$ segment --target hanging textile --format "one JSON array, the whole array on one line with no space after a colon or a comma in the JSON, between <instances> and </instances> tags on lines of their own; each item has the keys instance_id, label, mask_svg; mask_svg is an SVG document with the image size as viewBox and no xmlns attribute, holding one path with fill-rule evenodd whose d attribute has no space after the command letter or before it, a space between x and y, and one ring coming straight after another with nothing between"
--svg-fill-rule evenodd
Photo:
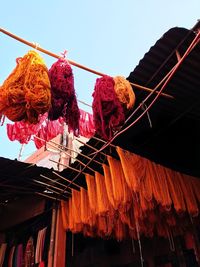
<instances>
[{"instance_id":1,"label":"hanging textile","mask_svg":"<svg viewBox=\"0 0 200 267\"><path fill-rule=\"evenodd\" d=\"M110 205L106 190L105 184L105 180L104 176L99 173L100 172L95 172L96 189L97 197L98 214L100 215L104 215L109 212L110 206Z\"/></svg>"},{"instance_id":2,"label":"hanging textile","mask_svg":"<svg viewBox=\"0 0 200 267\"><path fill-rule=\"evenodd\" d=\"M79 135L79 125L80 113L77 102L74 86L74 80L71 65L64 59L60 58L58 61L53 64L49 70L49 77L51 85L52 102L52 106L49 112L49 116L50 120L55 120L59 118L59 117L63 117L67 125L68 125L69 131L73 131L75 135Z\"/></svg>"},{"instance_id":3,"label":"hanging textile","mask_svg":"<svg viewBox=\"0 0 200 267\"><path fill-rule=\"evenodd\" d=\"M0 267L2 267L4 262L5 254L7 247L7 243L2 243L0 246Z\"/></svg>"},{"instance_id":4,"label":"hanging textile","mask_svg":"<svg viewBox=\"0 0 200 267\"><path fill-rule=\"evenodd\" d=\"M27 144L30 140L33 135L37 134L42 124L47 116L47 113L44 114L38 117L39 122L36 124L30 124L30 123L23 120L24 121L15 122L12 124L9 123L5 126L7 126L7 135L10 140L13 141L17 140L18 141L22 144Z\"/></svg>"},{"instance_id":5,"label":"hanging textile","mask_svg":"<svg viewBox=\"0 0 200 267\"><path fill-rule=\"evenodd\" d=\"M34 246L34 242L32 237L30 237L27 242L24 255L24 259L25 263L24 266L27 267L32 267L34 264L34 257L35 259L34 255L35 251Z\"/></svg>"},{"instance_id":6,"label":"hanging textile","mask_svg":"<svg viewBox=\"0 0 200 267\"><path fill-rule=\"evenodd\" d=\"M44 243L46 234L47 227L44 228L38 231L36 246L35 253L35 263L40 263L42 260L42 256L44 247Z\"/></svg>"},{"instance_id":7,"label":"hanging textile","mask_svg":"<svg viewBox=\"0 0 200 267\"><path fill-rule=\"evenodd\" d=\"M89 203L90 207L92 211L96 214L98 210L97 201L97 197L96 186L95 177L89 174L87 174L85 175L87 186L88 195Z\"/></svg>"},{"instance_id":8,"label":"hanging textile","mask_svg":"<svg viewBox=\"0 0 200 267\"><path fill-rule=\"evenodd\" d=\"M107 158L109 165L111 174L113 190L114 197L116 204L118 207L118 209L122 209L121 210L129 208L130 205L132 201L132 195L130 190L126 182L124 174L121 163L120 161L113 158L109 156L107 156Z\"/></svg>"},{"instance_id":9,"label":"hanging textile","mask_svg":"<svg viewBox=\"0 0 200 267\"><path fill-rule=\"evenodd\" d=\"M8 260L8 267L13 267L13 263L15 250L15 246L12 246L9 253Z\"/></svg>"},{"instance_id":10,"label":"hanging textile","mask_svg":"<svg viewBox=\"0 0 200 267\"><path fill-rule=\"evenodd\" d=\"M130 188L135 192L138 192L142 179L143 181L146 174L146 163L143 158L132 153L128 151L124 150L119 147L116 148L116 149L120 158L120 159L125 177L127 183Z\"/></svg>"},{"instance_id":11,"label":"hanging textile","mask_svg":"<svg viewBox=\"0 0 200 267\"><path fill-rule=\"evenodd\" d=\"M108 76L104 76L100 78L97 78L93 94L93 100L92 107L93 109L94 123L97 134L107 140L111 138L116 130L118 130L121 125L123 125L123 124L125 120L125 116L122 105L118 99L114 90L114 79Z\"/></svg>"},{"instance_id":12,"label":"hanging textile","mask_svg":"<svg viewBox=\"0 0 200 267\"><path fill-rule=\"evenodd\" d=\"M169 169L146 159L124 150L116 148L121 160L114 159L112 156L107 156L108 165L102 163L103 171L103 175L96 171L94 176L87 174L85 175L87 190L82 188L80 192L76 190L72 192L72 198L68 200L69 208L65 215L69 220L68 229L74 233L82 232L85 236L107 238L112 237L121 240L132 237L137 240L138 234L152 238L155 233L156 235L172 239L172 235L182 235L187 228L191 227L190 216L194 217L199 214L199 198L200 182L197 178L191 177Z\"/></svg>"},{"instance_id":13,"label":"hanging textile","mask_svg":"<svg viewBox=\"0 0 200 267\"><path fill-rule=\"evenodd\" d=\"M74 189L72 189L72 205L71 205L73 217L74 218L73 222L74 220L74 232L79 232L83 229L83 225L81 219L81 196L80 191L78 191Z\"/></svg>"},{"instance_id":14,"label":"hanging textile","mask_svg":"<svg viewBox=\"0 0 200 267\"><path fill-rule=\"evenodd\" d=\"M94 135L95 131L93 119L93 115L81 109L80 110L80 114L79 127L80 132L79 132L81 136L83 136L87 138L91 138Z\"/></svg>"},{"instance_id":15,"label":"hanging textile","mask_svg":"<svg viewBox=\"0 0 200 267\"><path fill-rule=\"evenodd\" d=\"M83 188L80 189L81 197L81 209L80 207L81 213L81 220L83 224L88 225L91 227L94 227L96 222L96 215L94 214L90 208L88 195L88 191Z\"/></svg>"},{"instance_id":16,"label":"hanging textile","mask_svg":"<svg viewBox=\"0 0 200 267\"><path fill-rule=\"evenodd\" d=\"M69 229L69 201L67 201L61 200L61 211L63 226L64 229L67 230Z\"/></svg>"},{"instance_id":17,"label":"hanging textile","mask_svg":"<svg viewBox=\"0 0 200 267\"><path fill-rule=\"evenodd\" d=\"M45 142L47 142L51 140L60 134L63 134L64 128L64 123L63 118L60 117L58 120L52 121L48 120L48 118L47 117L41 126L37 133L34 137L34 142L37 149L38 149L45 145ZM39 137L40 139L36 138ZM40 140L41 139L43 140Z\"/></svg>"},{"instance_id":18,"label":"hanging textile","mask_svg":"<svg viewBox=\"0 0 200 267\"><path fill-rule=\"evenodd\" d=\"M111 205L114 209L115 210L119 209L118 208L116 201L115 201L113 189L112 179L109 166L108 166L105 164L101 165L103 166L105 181L105 185L108 198Z\"/></svg>"},{"instance_id":19,"label":"hanging textile","mask_svg":"<svg viewBox=\"0 0 200 267\"><path fill-rule=\"evenodd\" d=\"M17 65L13 71L4 82L0 89L0 114L4 115L12 121L19 121L24 120L34 124L38 122L40 114L43 114L49 110L51 103L50 83L48 76L48 71L45 65L43 60L37 52L33 51L29 51L24 57L17 59Z\"/></svg>"},{"instance_id":20,"label":"hanging textile","mask_svg":"<svg viewBox=\"0 0 200 267\"><path fill-rule=\"evenodd\" d=\"M16 248L15 255L15 261L14 266L19 267L23 267L24 265L24 257L23 248L23 244L19 244Z\"/></svg>"}]
</instances>

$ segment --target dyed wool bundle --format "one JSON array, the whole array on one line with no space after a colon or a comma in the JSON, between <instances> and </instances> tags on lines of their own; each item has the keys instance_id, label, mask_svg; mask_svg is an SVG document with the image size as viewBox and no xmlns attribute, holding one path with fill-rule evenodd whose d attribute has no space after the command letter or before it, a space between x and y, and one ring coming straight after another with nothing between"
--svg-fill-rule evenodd
<instances>
[{"instance_id":1,"label":"dyed wool bundle","mask_svg":"<svg viewBox=\"0 0 200 267\"><path fill-rule=\"evenodd\" d=\"M132 201L132 194L126 182L123 171L120 161L113 158L109 156L107 156L108 161L110 169L112 181L114 198L117 206L118 206L120 211L126 210L129 208Z\"/></svg>"},{"instance_id":2,"label":"dyed wool bundle","mask_svg":"<svg viewBox=\"0 0 200 267\"><path fill-rule=\"evenodd\" d=\"M108 198L106 189L105 184L105 180L104 176L97 172L95 172L96 188L97 196L98 214L102 215L107 214L110 208L110 204Z\"/></svg>"},{"instance_id":3,"label":"dyed wool bundle","mask_svg":"<svg viewBox=\"0 0 200 267\"><path fill-rule=\"evenodd\" d=\"M75 225L79 225L82 224L81 219L81 196L80 191L79 191L72 189L72 205L73 213L74 221Z\"/></svg>"},{"instance_id":4,"label":"dyed wool bundle","mask_svg":"<svg viewBox=\"0 0 200 267\"><path fill-rule=\"evenodd\" d=\"M79 123L80 113L77 102L74 86L74 80L73 76L72 69L66 59L60 59L52 65L49 71L49 77L51 85L52 103L52 107L49 113L50 120L57 120L60 116L64 118L69 128L69 131L72 130L76 136L79 134Z\"/></svg>"},{"instance_id":5,"label":"dyed wool bundle","mask_svg":"<svg viewBox=\"0 0 200 267\"><path fill-rule=\"evenodd\" d=\"M191 185L196 198L199 203L200 201L200 183L199 179L193 178L195 177L186 176L189 177L190 181L191 181Z\"/></svg>"},{"instance_id":6,"label":"dyed wool bundle","mask_svg":"<svg viewBox=\"0 0 200 267\"><path fill-rule=\"evenodd\" d=\"M172 201L173 201L174 207L177 213L181 214L186 212L186 207L184 199L184 196L182 191L178 180L176 177L176 172L174 172L171 170L166 168L166 176L169 189Z\"/></svg>"},{"instance_id":7,"label":"dyed wool bundle","mask_svg":"<svg viewBox=\"0 0 200 267\"><path fill-rule=\"evenodd\" d=\"M69 228L69 201L63 201L62 199L61 204L61 212L63 224L63 228L66 230L70 229Z\"/></svg>"},{"instance_id":8,"label":"dyed wool bundle","mask_svg":"<svg viewBox=\"0 0 200 267\"><path fill-rule=\"evenodd\" d=\"M187 208L188 212L190 215L195 217L196 216L199 214L198 204L197 204L196 200L192 186L192 184L189 177L185 175L181 175L180 173L176 172L176 177L179 181L182 191L184 195L185 201Z\"/></svg>"},{"instance_id":9,"label":"dyed wool bundle","mask_svg":"<svg viewBox=\"0 0 200 267\"><path fill-rule=\"evenodd\" d=\"M97 134L98 134L102 137L107 140L111 138L116 130L118 130L121 125L123 125L123 124L125 120L125 116L122 105L118 99L114 90L114 79L108 76L104 76L100 78L97 78L93 95L93 101L92 105L93 111L94 123Z\"/></svg>"},{"instance_id":10,"label":"dyed wool bundle","mask_svg":"<svg viewBox=\"0 0 200 267\"><path fill-rule=\"evenodd\" d=\"M116 76L115 78L114 76L114 83L115 81L114 89L117 96L120 102L124 105L125 109L129 110L132 109L135 103L135 95L133 91L132 87L129 81L124 78L125 77L120 76Z\"/></svg>"},{"instance_id":11,"label":"dyed wool bundle","mask_svg":"<svg viewBox=\"0 0 200 267\"><path fill-rule=\"evenodd\" d=\"M140 185L141 182L144 178L146 174L146 166L142 158L141 157L129 152L129 151L124 150L119 147L117 147L117 151L120 158L120 159L125 177L126 181L128 185L134 192L138 192Z\"/></svg>"},{"instance_id":12,"label":"dyed wool bundle","mask_svg":"<svg viewBox=\"0 0 200 267\"><path fill-rule=\"evenodd\" d=\"M162 166L158 164L156 164L156 168L155 171L157 176L157 180L160 185L161 193L161 203L164 210L169 211L171 208L172 204L172 200L170 194L169 188L167 183L166 174L167 169Z\"/></svg>"},{"instance_id":13,"label":"dyed wool bundle","mask_svg":"<svg viewBox=\"0 0 200 267\"><path fill-rule=\"evenodd\" d=\"M114 209L115 210L119 209L118 208L114 198L113 186L112 181L110 170L110 168L105 164L101 165L103 166L105 181L105 185L108 198L111 205Z\"/></svg>"},{"instance_id":14,"label":"dyed wool bundle","mask_svg":"<svg viewBox=\"0 0 200 267\"><path fill-rule=\"evenodd\" d=\"M51 103L50 83L48 76L48 71L45 65L43 60L37 52L33 51L29 51L24 57L17 60L17 65L13 71L5 81L0 89L0 113L8 117L12 121L16 121L25 120L31 123L37 123L38 121L39 114L43 114L49 110Z\"/></svg>"},{"instance_id":15,"label":"dyed wool bundle","mask_svg":"<svg viewBox=\"0 0 200 267\"><path fill-rule=\"evenodd\" d=\"M89 204L92 211L93 211L96 215L98 210L97 201L97 197L96 186L95 177L89 174L87 174L85 175L87 186L88 192Z\"/></svg>"},{"instance_id":16,"label":"dyed wool bundle","mask_svg":"<svg viewBox=\"0 0 200 267\"><path fill-rule=\"evenodd\" d=\"M83 188L82 187L80 191L81 195L81 220L84 225L87 225L91 227L94 227L96 222L96 216L92 211L90 208L88 194L87 190L86 190Z\"/></svg>"}]
</instances>

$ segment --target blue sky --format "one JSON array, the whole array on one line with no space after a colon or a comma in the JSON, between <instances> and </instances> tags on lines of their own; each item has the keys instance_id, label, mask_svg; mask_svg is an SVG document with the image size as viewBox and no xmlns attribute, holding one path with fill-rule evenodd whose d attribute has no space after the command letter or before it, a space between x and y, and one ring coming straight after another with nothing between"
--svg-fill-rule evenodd
<instances>
[{"instance_id":1,"label":"blue sky","mask_svg":"<svg viewBox=\"0 0 200 267\"><path fill-rule=\"evenodd\" d=\"M71 1L63 0L42 0L26 1L22 0L14 1L8 0L1 3L0 16L0 27L5 29L29 41L38 43L42 47L55 53L59 54L66 50L68 51L68 58L79 63L112 76L119 75L128 76L151 46L169 29L176 26L190 28L199 20L200 0L170 0L166 1L152 0L102 0L98 1L92 0L75 0ZM14 40L7 36L0 33L0 84L4 83L3 82L15 66L15 59L27 53L31 48ZM78 98L88 103L92 103L92 94L97 76L80 69L73 67L76 91ZM13 159L18 157L20 145L17 141L10 142L7 136L6 129L6 120L4 125L0 127L0 156ZM24 148L23 158L25 158L36 150L35 145L31 142ZM55 61L55 59L41 53L48 67ZM86 109L81 104L79 108Z\"/></svg>"}]
</instances>

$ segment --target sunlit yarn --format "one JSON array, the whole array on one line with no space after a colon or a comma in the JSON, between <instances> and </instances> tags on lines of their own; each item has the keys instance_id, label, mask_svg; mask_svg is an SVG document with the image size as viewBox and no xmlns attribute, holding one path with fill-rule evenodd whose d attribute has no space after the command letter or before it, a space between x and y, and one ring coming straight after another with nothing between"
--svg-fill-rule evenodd
<instances>
[{"instance_id":1,"label":"sunlit yarn","mask_svg":"<svg viewBox=\"0 0 200 267\"><path fill-rule=\"evenodd\" d=\"M22 58L17 59L17 65L15 68L5 81L0 89L0 113L4 115L12 121L18 121L23 120L28 121L31 123L37 123L38 121L39 114L43 114L49 110L51 103L50 83L48 76L48 71L45 65L43 60L37 52L33 51L30 51Z\"/></svg>"},{"instance_id":2,"label":"sunlit yarn","mask_svg":"<svg viewBox=\"0 0 200 267\"><path fill-rule=\"evenodd\" d=\"M122 76L117 76L115 77L114 78L114 83L115 81L114 89L117 96L119 100L124 106L127 110L132 109L135 103L135 95L133 91L132 87L129 81L127 80Z\"/></svg>"}]
</instances>

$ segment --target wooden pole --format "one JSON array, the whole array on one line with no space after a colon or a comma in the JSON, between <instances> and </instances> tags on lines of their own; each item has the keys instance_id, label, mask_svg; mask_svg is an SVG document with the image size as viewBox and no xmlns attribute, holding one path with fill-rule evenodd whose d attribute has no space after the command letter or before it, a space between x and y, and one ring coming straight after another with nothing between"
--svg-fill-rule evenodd
<instances>
[{"instance_id":1,"label":"wooden pole","mask_svg":"<svg viewBox=\"0 0 200 267\"><path fill-rule=\"evenodd\" d=\"M14 39L31 47L38 50L39 51L48 55L55 58L63 58L63 57L49 51L42 48L37 45L26 40L18 36L13 34L2 28L0 28L0 32L4 33L4 34L9 36ZM76 62L68 59L67 61L72 65L76 67L80 68L87 71L100 76L104 76L107 75L103 73L87 67ZM159 93L147 87L142 86L135 83L130 83L136 88L145 91L149 92L153 92L153 93L157 94ZM170 95L163 93L161 93L162 96L165 97L172 99L174 99L174 97Z\"/></svg>"}]
</instances>

